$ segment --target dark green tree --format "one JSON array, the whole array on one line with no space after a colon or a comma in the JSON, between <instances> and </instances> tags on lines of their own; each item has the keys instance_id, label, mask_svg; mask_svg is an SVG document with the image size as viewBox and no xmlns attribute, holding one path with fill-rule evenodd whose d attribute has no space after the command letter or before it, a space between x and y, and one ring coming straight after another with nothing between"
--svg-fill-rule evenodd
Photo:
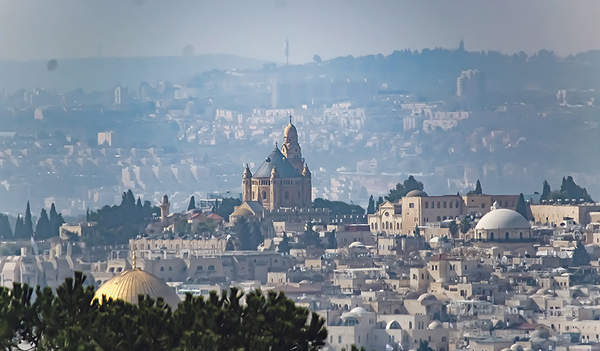
<instances>
[{"instance_id":1,"label":"dark green tree","mask_svg":"<svg viewBox=\"0 0 600 351\"><path fill-rule=\"evenodd\" d=\"M299 241L300 247L305 249L311 247L322 248L322 243L319 236L319 233L314 230L312 223L308 222L305 225L304 233L300 236Z\"/></svg>"},{"instance_id":2,"label":"dark green tree","mask_svg":"<svg viewBox=\"0 0 600 351\"><path fill-rule=\"evenodd\" d=\"M374 214L375 212L375 201L373 195L371 195L369 199L367 210L367 214Z\"/></svg>"},{"instance_id":3,"label":"dark green tree","mask_svg":"<svg viewBox=\"0 0 600 351\"><path fill-rule=\"evenodd\" d=\"M222 200L215 205L216 209L214 212L223 218L227 221L229 220L229 216L233 213L235 206L238 206L242 204L241 200L237 198L223 198Z\"/></svg>"},{"instance_id":4,"label":"dark green tree","mask_svg":"<svg viewBox=\"0 0 600 351\"><path fill-rule=\"evenodd\" d=\"M38 240L50 238L52 235L52 230L49 218L45 209L42 209L41 212L40 217L37 222L35 232L35 236Z\"/></svg>"},{"instance_id":5,"label":"dark green tree","mask_svg":"<svg viewBox=\"0 0 600 351\"><path fill-rule=\"evenodd\" d=\"M460 220L460 231L463 235L467 233L471 228L471 221L469 217L467 215Z\"/></svg>"},{"instance_id":6,"label":"dark green tree","mask_svg":"<svg viewBox=\"0 0 600 351\"><path fill-rule=\"evenodd\" d=\"M253 221L250 226L249 236L250 238L251 246L251 250L256 250L264 241L264 237L261 230L260 226L260 222L256 221Z\"/></svg>"},{"instance_id":7,"label":"dark green tree","mask_svg":"<svg viewBox=\"0 0 600 351\"><path fill-rule=\"evenodd\" d=\"M24 226L23 217L21 217L20 214L17 218L15 225L14 236L16 238L23 238L25 237L24 230Z\"/></svg>"},{"instance_id":8,"label":"dark green tree","mask_svg":"<svg viewBox=\"0 0 600 351\"><path fill-rule=\"evenodd\" d=\"M419 343L419 348L418 346L417 351L436 351L428 345L428 341L424 340L421 340Z\"/></svg>"},{"instance_id":9,"label":"dark green tree","mask_svg":"<svg viewBox=\"0 0 600 351\"><path fill-rule=\"evenodd\" d=\"M57 213L54 202L53 204L52 202L49 215L50 225L51 235L49 236L59 236L60 232L60 228L65 221L64 220L62 216L62 214Z\"/></svg>"},{"instance_id":10,"label":"dark green tree","mask_svg":"<svg viewBox=\"0 0 600 351\"><path fill-rule=\"evenodd\" d=\"M454 237L458 234L460 228L459 227L458 223L453 219L449 224L449 232L453 238Z\"/></svg>"},{"instance_id":11,"label":"dark green tree","mask_svg":"<svg viewBox=\"0 0 600 351\"><path fill-rule=\"evenodd\" d=\"M540 197L540 200L548 200L551 192L551 188L549 184L545 179L543 183L543 188L542 193Z\"/></svg>"},{"instance_id":12,"label":"dark green tree","mask_svg":"<svg viewBox=\"0 0 600 351\"><path fill-rule=\"evenodd\" d=\"M379 209L379 206L384 203L384 201L383 197L379 196L381 197L378 197L378 199L376 203L376 211L380 210Z\"/></svg>"},{"instance_id":13,"label":"dark green tree","mask_svg":"<svg viewBox=\"0 0 600 351\"><path fill-rule=\"evenodd\" d=\"M336 233L335 229L330 232L328 232L326 233L327 239L328 244L327 249L337 249L337 244Z\"/></svg>"},{"instance_id":14,"label":"dark green tree","mask_svg":"<svg viewBox=\"0 0 600 351\"><path fill-rule=\"evenodd\" d=\"M233 240L230 238L229 238L226 243L225 251L235 251L235 246Z\"/></svg>"},{"instance_id":15,"label":"dark green tree","mask_svg":"<svg viewBox=\"0 0 600 351\"><path fill-rule=\"evenodd\" d=\"M192 195L189 202L188 207L188 211L196 209L195 197Z\"/></svg>"},{"instance_id":16,"label":"dark green tree","mask_svg":"<svg viewBox=\"0 0 600 351\"><path fill-rule=\"evenodd\" d=\"M247 220L243 217L239 217L235 223L233 229L237 238L239 245L239 249L244 250L254 250L252 240L250 236L250 225Z\"/></svg>"},{"instance_id":17,"label":"dark green tree","mask_svg":"<svg viewBox=\"0 0 600 351\"><path fill-rule=\"evenodd\" d=\"M313 203L313 208L326 208L330 210L330 215L334 216L337 215L361 215L365 213L365 211L362 207L358 205L350 204L340 201L332 201L320 198L316 198Z\"/></svg>"},{"instance_id":18,"label":"dark green tree","mask_svg":"<svg viewBox=\"0 0 600 351\"><path fill-rule=\"evenodd\" d=\"M517 212L522 215L525 219L528 219L527 210L527 205L526 205L523 193L520 193L517 203L516 208L516 212Z\"/></svg>"},{"instance_id":19,"label":"dark green tree","mask_svg":"<svg viewBox=\"0 0 600 351\"><path fill-rule=\"evenodd\" d=\"M391 202L395 202L406 195L409 191L418 190L422 191L424 188L423 183L418 181L411 175L402 183L397 183L395 188L390 190L388 194L385 198L386 200Z\"/></svg>"},{"instance_id":20,"label":"dark green tree","mask_svg":"<svg viewBox=\"0 0 600 351\"><path fill-rule=\"evenodd\" d=\"M290 247L289 239L286 233L284 231L283 235L282 240L278 247L278 252L288 254L290 253L291 245Z\"/></svg>"},{"instance_id":21,"label":"dark green tree","mask_svg":"<svg viewBox=\"0 0 600 351\"><path fill-rule=\"evenodd\" d=\"M577 244L572 256L572 264L575 266L589 265L591 259L585 248L585 247L581 242L577 242Z\"/></svg>"},{"instance_id":22,"label":"dark green tree","mask_svg":"<svg viewBox=\"0 0 600 351\"><path fill-rule=\"evenodd\" d=\"M33 236L33 224L30 206L30 204L28 200L24 219L24 224L23 237L24 237L28 238Z\"/></svg>"},{"instance_id":23,"label":"dark green tree","mask_svg":"<svg viewBox=\"0 0 600 351\"><path fill-rule=\"evenodd\" d=\"M7 239L13 237L13 232L11 228L8 216L0 213L0 237L3 238Z\"/></svg>"}]
</instances>

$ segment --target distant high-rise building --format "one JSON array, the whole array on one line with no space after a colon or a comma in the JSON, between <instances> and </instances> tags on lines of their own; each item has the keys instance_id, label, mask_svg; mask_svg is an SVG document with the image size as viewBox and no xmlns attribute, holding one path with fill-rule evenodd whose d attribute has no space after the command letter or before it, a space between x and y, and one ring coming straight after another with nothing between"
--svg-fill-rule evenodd
<instances>
[{"instance_id":1,"label":"distant high-rise building","mask_svg":"<svg viewBox=\"0 0 600 351\"><path fill-rule=\"evenodd\" d=\"M115 88L114 95L115 95L114 99L114 103L115 105L119 105L122 104L122 89L124 89L120 86L119 86Z\"/></svg>"},{"instance_id":2,"label":"distant high-rise building","mask_svg":"<svg viewBox=\"0 0 600 351\"><path fill-rule=\"evenodd\" d=\"M476 69L461 72L461 75L457 79L457 96L463 96L476 97L480 95L484 92L485 86L485 77L484 73Z\"/></svg>"},{"instance_id":3,"label":"distant high-rise building","mask_svg":"<svg viewBox=\"0 0 600 351\"><path fill-rule=\"evenodd\" d=\"M105 144L108 146L112 146L112 136L113 132L112 131L108 131L106 132L102 132L98 133L98 145L101 146Z\"/></svg>"},{"instance_id":4,"label":"distant high-rise building","mask_svg":"<svg viewBox=\"0 0 600 351\"><path fill-rule=\"evenodd\" d=\"M284 46L285 52L285 64L288 65L289 63L289 41L286 39Z\"/></svg>"}]
</instances>

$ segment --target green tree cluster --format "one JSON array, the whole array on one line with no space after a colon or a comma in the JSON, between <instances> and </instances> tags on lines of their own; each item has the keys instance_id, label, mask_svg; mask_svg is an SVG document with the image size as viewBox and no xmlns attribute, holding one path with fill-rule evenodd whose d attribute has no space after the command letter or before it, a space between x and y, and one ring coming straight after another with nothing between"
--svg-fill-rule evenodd
<instances>
[{"instance_id":1,"label":"green tree cluster","mask_svg":"<svg viewBox=\"0 0 600 351\"><path fill-rule=\"evenodd\" d=\"M560 190L551 191L550 185L544 180L542 193L539 200L563 200L567 199L570 200L574 199L578 201L582 199L586 202L593 202L593 200L587 192L586 188L583 188L576 184L572 176L562 177L562 180Z\"/></svg>"},{"instance_id":2,"label":"green tree cluster","mask_svg":"<svg viewBox=\"0 0 600 351\"><path fill-rule=\"evenodd\" d=\"M265 240L260 227L260 222L255 221L249 222L243 217L240 217L235 223L233 229L235 234L235 238L234 243L235 247L240 250L256 250L261 243Z\"/></svg>"},{"instance_id":3,"label":"green tree cluster","mask_svg":"<svg viewBox=\"0 0 600 351\"><path fill-rule=\"evenodd\" d=\"M310 223L306 223L304 232L299 238L299 247L304 249L312 247L315 248L322 248L323 246L318 232L313 229L313 225Z\"/></svg>"},{"instance_id":4,"label":"green tree cluster","mask_svg":"<svg viewBox=\"0 0 600 351\"><path fill-rule=\"evenodd\" d=\"M584 246L581 242L577 242L577 244L572 256L572 264L575 266L589 265L591 259Z\"/></svg>"},{"instance_id":5,"label":"green tree cluster","mask_svg":"<svg viewBox=\"0 0 600 351\"><path fill-rule=\"evenodd\" d=\"M95 211L89 211L86 215L86 220L92 222L97 222L98 236L93 238L86 238L83 240L91 240L95 244L120 243L125 243L131 238L140 233L146 225L146 221L154 216L160 215L160 208L156 206L152 206L150 201L144 201L143 204L139 197L136 199L132 191L128 190L122 194L122 200L120 204L111 206L107 205Z\"/></svg>"},{"instance_id":6,"label":"green tree cluster","mask_svg":"<svg viewBox=\"0 0 600 351\"><path fill-rule=\"evenodd\" d=\"M350 204L340 201L332 201L320 198L316 198L313 202L313 208L326 208L330 210L330 215L334 216L339 215L362 215L366 212L362 207L358 205Z\"/></svg>"},{"instance_id":7,"label":"green tree cluster","mask_svg":"<svg viewBox=\"0 0 600 351\"><path fill-rule=\"evenodd\" d=\"M219 297L214 290L207 299L187 295L175 310L165 304L161 297L156 301L147 296L140 296L138 304L130 304L121 300L103 299L102 303L94 299L94 287L85 285L85 276L76 271L74 278L68 278L54 291L50 288L36 290L26 285L14 284L12 289L0 287L0 348L5 350L18 349L18 345L28 343L32 349L73 351L102 350L113 351L212 350L236 351L241 350L298 350L311 351L320 349L325 343L327 335L324 319L302 307L298 307L282 293L271 292L264 294L259 290L245 294L233 288Z\"/></svg>"},{"instance_id":8,"label":"green tree cluster","mask_svg":"<svg viewBox=\"0 0 600 351\"><path fill-rule=\"evenodd\" d=\"M291 246L289 242L289 239L286 233L284 231L281 243L278 246L278 252L282 253L289 254L291 249Z\"/></svg>"},{"instance_id":9,"label":"green tree cluster","mask_svg":"<svg viewBox=\"0 0 600 351\"><path fill-rule=\"evenodd\" d=\"M414 190L418 190L423 191L424 187L422 182L418 181L411 175L402 183L397 183L395 189L390 189L388 195L384 197L386 201L394 202L405 196L409 192Z\"/></svg>"},{"instance_id":10,"label":"green tree cluster","mask_svg":"<svg viewBox=\"0 0 600 351\"><path fill-rule=\"evenodd\" d=\"M217 214L223 218L227 221L229 221L229 216L233 213L235 206L238 206L242 204L241 200L237 198L223 198L220 202L217 200L212 212Z\"/></svg>"}]
</instances>

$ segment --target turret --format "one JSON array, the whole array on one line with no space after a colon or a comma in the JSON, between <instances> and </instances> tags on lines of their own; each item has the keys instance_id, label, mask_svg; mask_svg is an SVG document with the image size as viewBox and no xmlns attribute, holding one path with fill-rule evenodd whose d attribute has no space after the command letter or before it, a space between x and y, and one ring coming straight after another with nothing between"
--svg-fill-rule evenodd
<instances>
[{"instance_id":1,"label":"turret","mask_svg":"<svg viewBox=\"0 0 600 351\"><path fill-rule=\"evenodd\" d=\"M168 200L168 196L165 194L162 199L162 203L160 204L161 212L161 222L164 223L166 222L170 212L170 204Z\"/></svg>"},{"instance_id":2,"label":"turret","mask_svg":"<svg viewBox=\"0 0 600 351\"><path fill-rule=\"evenodd\" d=\"M305 165L303 170L302 173L303 178L302 180L303 184L302 189L302 201L304 206L309 208L312 207L312 190L311 177L311 173L307 165Z\"/></svg>"},{"instance_id":3,"label":"turret","mask_svg":"<svg viewBox=\"0 0 600 351\"><path fill-rule=\"evenodd\" d=\"M243 176L243 181L242 186L243 194L242 192L243 197L243 201L252 201L252 174L249 168L249 165L247 164L244 171Z\"/></svg>"},{"instance_id":4,"label":"turret","mask_svg":"<svg viewBox=\"0 0 600 351\"><path fill-rule=\"evenodd\" d=\"M302 176L305 177L311 178L309 177L311 177L311 173L307 165L306 163L302 172Z\"/></svg>"},{"instance_id":5,"label":"turret","mask_svg":"<svg viewBox=\"0 0 600 351\"><path fill-rule=\"evenodd\" d=\"M273 166L270 177L270 196L271 208L269 209L274 209L278 208L278 203L277 199L278 193L278 189L276 185L278 173L275 166Z\"/></svg>"}]
</instances>

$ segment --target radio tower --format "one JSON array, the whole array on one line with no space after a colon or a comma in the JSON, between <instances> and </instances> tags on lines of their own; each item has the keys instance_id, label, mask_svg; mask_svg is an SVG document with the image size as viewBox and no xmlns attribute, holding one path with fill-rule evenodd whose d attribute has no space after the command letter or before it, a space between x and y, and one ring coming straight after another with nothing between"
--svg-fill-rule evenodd
<instances>
[{"instance_id":1,"label":"radio tower","mask_svg":"<svg viewBox=\"0 0 600 351\"><path fill-rule=\"evenodd\" d=\"M286 39L284 44L285 56L285 65L288 65L289 63L289 42L287 38Z\"/></svg>"}]
</instances>

